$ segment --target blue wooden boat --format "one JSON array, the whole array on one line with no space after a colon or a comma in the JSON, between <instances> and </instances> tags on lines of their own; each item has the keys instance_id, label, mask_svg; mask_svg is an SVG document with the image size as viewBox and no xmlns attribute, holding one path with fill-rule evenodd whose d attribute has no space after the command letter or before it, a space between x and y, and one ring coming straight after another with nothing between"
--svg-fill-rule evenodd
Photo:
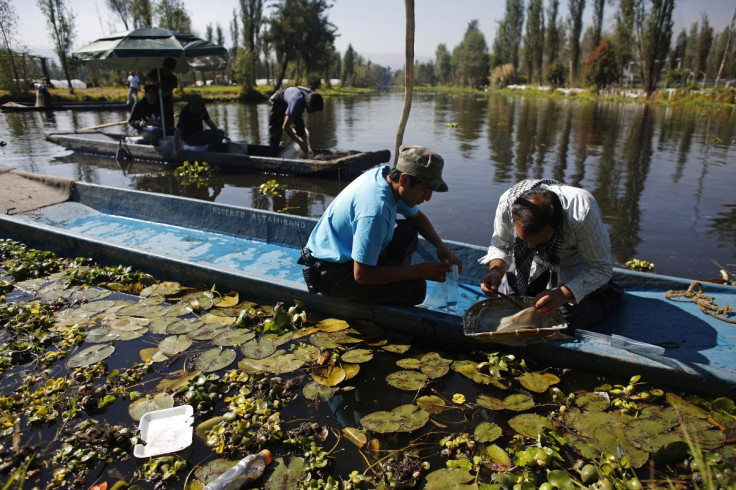
<instances>
[{"instance_id":1,"label":"blue wooden boat","mask_svg":"<svg viewBox=\"0 0 736 490\"><path fill-rule=\"evenodd\" d=\"M455 242L447 244L464 263L456 311L448 311L444 305L428 303L418 307L394 307L354 304L308 293L297 258L317 220L265 211L69 181L64 196L64 183L54 185L62 190L55 202L48 202L49 192L42 191L46 206L37 209L19 202L19 208L0 214L0 237L19 240L31 246L73 256L92 257L104 263L130 265L166 280L214 285L220 290L238 290L243 297L268 304L302 300L309 312L361 321L368 319L395 332L414 335L436 345L477 349L510 350L538 362L616 376L642 375L645 381L659 382L680 389L721 394L733 393L736 388L736 325L706 314L688 299L675 301L664 297L667 290L687 290L690 280L616 268L615 280L626 290L622 305L612 318L596 330L603 335L615 334L639 342L664 347L664 354L638 352L600 343L591 338L548 341L521 347L508 347L484 343L464 334L463 313L484 297L478 284L485 271L476 262L486 248ZM736 287L703 282L704 291L720 306L736 305ZM423 242L415 260L434 260L433 250ZM429 282L428 298L439 284ZM15 170L5 173L0 180L9 182L7 175L22 172Z\"/></svg>"},{"instance_id":2,"label":"blue wooden boat","mask_svg":"<svg viewBox=\"0 0 736 490\"><path fill-rule=\"evenodd\" d=\"M173 154L173 143L169 138L158 146L140 143L121 134L114 134L92 130L79 130L63 132L45 132L44 136L48 140L76 152L113 157L120 160L121 167L126 165L126 161L138 160L176 167L186 161L206 162L211 165L216 165L224 172L260 172L308 177L338 178L345 181L352 180L368 169L390 161L390 151L386 149L368 150L369 151L315 149L312 158L301 158L288 151L281 153L289 156L271 157L269 145L257 145L234 141L223 143L221 151L208 151L204 148L184 148L176 158Z\"/></svg>"}]
</instances>

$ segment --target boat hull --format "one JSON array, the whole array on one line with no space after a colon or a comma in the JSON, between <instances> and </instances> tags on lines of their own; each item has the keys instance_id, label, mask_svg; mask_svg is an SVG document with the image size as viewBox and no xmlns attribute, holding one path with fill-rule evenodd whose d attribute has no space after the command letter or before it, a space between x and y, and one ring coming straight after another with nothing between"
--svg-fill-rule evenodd
<instances>
[{"instance_id":1,"label":"boat hull","mask_svg":"<svg viewBox=\"0 0 736 490\"><path fill-rule=\"evenodd\" d=\"M13 102L10 102L0 105L1 112L33 112L56 111L99 111L126 110L130 108L126 103L99 103L95 102L77 103L53 104L50 106L36 106Z\"/></svg>"},{"instance_id":2,"label":"boat hull","mask_svg":"<svg viewBox=\"0 0 736 490\"><path fill-rule=\"evenodd\" d=\"M163 165L176 167L187 161L206 162L211 165L217 165L222 172L256 172L289 175L324 177L352 180L368 169L389 161L390 157L390 150L383 149L366 151L328 150L315 150L315 157L310 159L271 157L267 145L250 145L243 142L228 142L222 151L182 150L176 158L173 154L173 147L169 141L159 146L124 142L123 135L103 133L99 131L45 132L46 139L76 152L114 157L119 159L121 165L125 165L125 160L135 160L159 163Z\"/></svg>"},{"instance_id":3,"label":"boat hull","mask_svg":"<svg viewBox=\"0 0 736 490\"><path fill-rule=\"evenodd\" d=\"M464 263L456 312L427 303L419 307L393 307L349 303L324 296L309 294L301 276L301 267L296 264L301 244L305 242L317 220L265 211L76 182L72 183L70 200L25 213L0 216L0 237L23 241L31 246L71 256L91 257L105 264L128 264L162 279L213 285L220 290L238 290L243 297L265 303L303 301L309 312L343 318L349 321L372 321L392 331L415 336L428 343L446 348L509 350L532 361L616 376L642 375L644 381L660 382L681 389L720 394L736 390L736 371L732 360L736 350L736 327L705 314L691 301L670 301L663 296L667 290L686 290L691 280L615 269L615 280L626 292L618 313L595 330L607 334L617 334L640 341L667 346L664 355L650 355L572 338L514 347L484 343L464 334L462 314L474 303L484 297L478 285L486 270L476 262L486 248L457 242L447 242L451 249ZM704 292L714 298L717 305L736 304L736 288L706 283ZM422 240L415 261L434 260L435 255L430 245ZM428 297L436 292L437 283L428 282Z\"/></svg>"}]
</instances>

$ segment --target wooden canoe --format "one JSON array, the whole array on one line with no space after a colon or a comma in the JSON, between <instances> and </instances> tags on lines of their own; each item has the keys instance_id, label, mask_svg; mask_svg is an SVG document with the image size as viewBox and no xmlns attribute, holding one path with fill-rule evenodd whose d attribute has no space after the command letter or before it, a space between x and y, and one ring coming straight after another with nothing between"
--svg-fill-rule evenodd
<instances>
[{"instance_id":1,"label":"wooden canoe","mask_svg":"<svg viewBox=\"0 0 736 490\"><path fill-rule=\"evenodd\" d=\"M179 166L185 161L205 163L216 165L224 172L257 172L287 175L310 176L352 180L368 169L389 161L391 153L386 149L367 151L333 150L314 150L314 157L310 159L271 157L268 145L253 145L242 142L226 142L222 151L212 152L204 150L183 149L178 158L174 158L172 142L168 140L159 146L127 142L124 135L107 133L99 131L76 131L74 132L44 132L46 139L76 152L114 157L125 160L136 160L157 163L168 166Z\"/></svg>"},{"instance_id":2,"label":"wooden canoe","mask_svg":"<svg viewBox=\"0 0 736 490\"><path fill-rule=\"evenodd\" d=\"M117 103L111 102L89 102L71 103L53 104L49 106L37 106L29 104L14 102L8 102L0 106L1 112L32 112L55 111L96 111L119 110L126 110L130 107L124 102Z\"/></svg>"},{"instance_id":3,"label":"wooden canoe","mask_svg":"<svg viewBox=\"0 0 736 490\"><path fill-rule=\"evenodd\" d=\"M615 335L664 348L664 354L642 353L585 339L568 338L520 347L509 347L479 342L463 332L463 313L483 297L478 284L485 271L476 260L486 252L484 247L449 241L448 245L463 262L457 309L453 311L427 301L420 307L391 307L350 303L308 293L297 258L317 220L307 218L178 197L99 186L74 181L69 183L69 195L38 209L0 215L0 237L18 240L34 247L74 256L92 257L104 263L130 265L162 279L215 285L222 290L238 290L244 298L271 304L303 300L309 312L361 321L368 319L394 331L419 336L435 345L479 349L510 350L535 361L616 376L642 375L644 380L700 392L725 393L736 389L736 325L706 314L689 298L666 299L665 292L686 290L692 281L687 279L615 269L615 280L626 292L617 314L596 329L601 335ZM704 291L719 306L736 305L736 287L703 283ZM435 254L423 241L415 260L434 260ZM428 299L439 284L428 282Z\"/></svg>"}]
</instances>

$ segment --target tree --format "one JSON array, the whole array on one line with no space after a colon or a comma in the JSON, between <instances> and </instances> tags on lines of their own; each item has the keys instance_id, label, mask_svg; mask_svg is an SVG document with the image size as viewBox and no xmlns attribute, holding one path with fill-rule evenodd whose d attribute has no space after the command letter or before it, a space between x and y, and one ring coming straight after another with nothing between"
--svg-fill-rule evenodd
<instances>
[{"instance_id":1,"label":"tree","mask_svg":"<svg viewBox=\"0 0 736 490\"><path fill-rule=\"evenodd\" d=\"M601 89L617 80L618 76L618 66L612 43L608 39L604 39L589 55L585 64L583 73L587 83L597 89Z\"/></svg>"},{"instance_id":2,"label":"tree","mask_svg":"<svg viewBox=\"0 0 736 490\"><path fill-rule=\"evenodd\" d=\"M594 48L598 46L601 40L602 31L603 25L604 14L605 0L594 0L593 5L593 30L592 45Z\"/></svg>"},{"instance_id":3,"label":"tree","mask_svg":"<svg viewBox=\"0 0 736 490\"><path fill-rule=\"evenodd\" d=\"M722 74L726 65L726 61L729 57L729 52L732 45L732 38L734 27L736 24L736 9L735 9L733 18L729 27L724 31L724 35L727 39L725 44L723 56L718 72L716 76L715 82L714 86L717 88ZM736 57L733 53L730 58L733 67L733 61Z\"/></svg>"},{"instance_id":4,"label":"tree","mask_svg":"<svg viewBox=\"0 0 736 490\"><path fill-rule=\"evenodd\" d=\"M493 67L505 64L511 63L516 71L519 66L519 50L522 38L522 30L524 19L524 0L506 0L506 8L504 18L500 21L493 45Z\"/></svg>"},{"instance_id":5,"label":"tree","mask_svg":"<svg viewBox=\"0 0 736 490\"><path fill-rule=\"evenodd\" d=\"M544 16L542 0L530 0L527 11L526 34L524 41L524 57L527 76L530 82L535 81L542 83L542 70L544 50Z\"/></svg>"},{"instance_id":6,"label":"tree","mask_svg":"<svg viewBox=\"0 0 736 490\"><path fill-rule=\"evenodd\" d=\"M435 78L439 84L449 84L452 80L452 57L445 44L439 44L435 52Z\"/></svg>"},{"instance_id":7,"label":"tree","mask_svg":"<svg viewBox=\"0 0 736 490\"><path fill-rule=\"evenodd\" d=\"M325 0L279 0L274 9L274 13L269 22L270 28L266 38L271 45L276 55L280 68L274 88L276 92L285 77L289 64L293 63L294 72L297 78L305 76L309 71L321 73L325 64L329 64L334 47L336 27L330 23L325 12L330 7Z\"/></svg>"},{"instance_id":8,"label":"tree","mask_svg":"<svg viewBox=\"0 0 736 490\"><path fill-rule=\"evenodd\" d=\"M578 68L580 55L580 35L582 31L582 17L585 6L585 0L569 0L570 24L570 35L569 39L570 53L569 78L568 83L571 87L577 79Z\"/></svg>"},{"instance_id":9,"label":"tree","mask_svg":"<svg viewBox=\"0 0 736 490\"><path fill-rule=\"evenodd\" d=\"M696 53L694 69L694 81L698 80L701 76L705 77L706 66L706 62L713 40L713 29L709 24L708 19L706 14L703 14L701 24L700 32L697 41Z\"/></svg>"},{"instance_id":10,"label":"tree","mask_svg":"<svg viewBox=\"0 0 736 490\"><path fill-rule=\"evenodd\" d=\"M70 93L74 95L74 91L71 80L71 69L69 57L71 48L75 37L74 30L74 14L70 8L66 6L64 0L37 0L38 5L46 20L50 36L54 44L55 51L60 61L69 86Z\"/></svg>"},{"instance_id":11,"label":"tree","mask_svg":"<svg viewBox=\"0 0 736 490\"><path fill-rule=\"evenodd\" d=\"M559 0L551 0L547 12L547 26L545 34L545 64L548 66L556 62L559 56L561 40L560 28L558 24L559 4Z\"/></svg>"},{"instance_id":12,"label":"tree","mask_svg":"<svg viewBox=\"0 0 736 490\"><path fill-rule=\"evenodd\" d=\"M353 77L355 73L356 59L356 54L351 44L349 44L347 49L343 58L342 66L341 79L341 83L346 86L351 86Z\"/></svg>"},{"instance_id":13,"label":"tree","mask_svg":"<svg viewBox=\"0 0 736 490\"><path fill-rule=\"evenodd\" d=\"M661 70L664 65L671 40L673 23L672 16L676 0L651 0L651 9L647 12L643 3L639 5L636 18L636 22L638 37L637 44L640 50L641 72L644 91L649 96L653 93Z\"/></svg>"},{"instance_id":14,"label":"tree","mask_svg":"<svg viewBox=\"0 0 736 490\"><path fill-rule=\"evenodd\" d=\"M616 53L619 70L619 79L623 80L622 76L624 69L633 59L634 50L633 46L635 41L634 30L635 18L636 10L635 6L637 2L642 0L620 0L618 10L615 19L615 24L613 40L614 48Z\"/></svg>"},{"instance_id":15,"label":"tree","mask_svg":"<svg viewBox=\"0 0 736 490\"><path fill-rule=\"evenodd\" d=\"M160 0L156 7L156 12L158 19L158 27L172 31L190 33L191 31L191 19L182 0Z\"/></svg>"},{"instance_id":16,"label":"tree","mask_svg":"<svg viewBox=\"0 0 736 490\"><path fill-rule=\"evenodd\" d=\"M205 30L205 40L206 40L211 43L213 42L214 34L214 29L211 23L208 23Z\"/></svg>"},{"instance_id":17,"label":"tree","mask_svg":"<svg viewBox=\"0 0 736 490\"><path fill-rule=\"evenodd\" d=\"M149 28L153 26L153 8L149 0L132 0L130 12L133 22L133 27L137 29L140 28Z\"/></svg>"},{"instance_id":18,"label":"tree","mask_svg":"<svg viewBox=\"0 0 736 490\"><path fill-rule=\"evenodd\" d=\"M263 17L263 0L240 0L241 17L242 23L243 44L245 48L244 54L245 58L244 64L243 83L246 88L250 88L255 86L256 74L256 66L259 54L261 50L260 45L261 28Z\"/></svg>"},{"instance_id":19,"label":"tree","mask_svg":"<svg viewBox=\"0 0 736 490\"><path fill-rule=\"evenodd\" d=\"M8 66L4 59L6 55L12 71L12 80L6 79L6 75L10 75L10 71L4 70L2 75L0 75L0 88L4 89L8 89L12 92L17 93L21 92L21 78L15 58L14 48L18 17L12 5L6 0L0 0L0 32L6 52L2 57L3 66Z\"/></svg>"},{"instance_id":20,"label":"tree","mask_svg":"<svg viewBox=\"0 0 736 490\"><path fill-rule=\"evenodd\" d=\"M123 23L126 31L130 29L129 25L129 21L131 16L131 5L133 0L106 0L106 4L111 11L119 16Z\"/></svg>"},{"instance_id":21,"label":"tree","mask_svg":"<svg viewBox=\"0 0 736 490\"><path fill-rule=\"evenodd\" d=\"M478 20L471 20L468 25L462 42L453 50L452 63L456 84L463 86L470 86L476 88L487 85L489 77L489 58L487 45L485 39L478 26Z\"/></svg>"},{"instance_id":22,"label":"tree","mask_svg":"<svg viewBox=\"0 0 736 490\"><path fill-rule=\"evenodd\" d=\"M683 29L678 36L674 47L670 53L670 70L680 70L685 56L687 43L687 32Z\"/></svg>"}]
</instances>

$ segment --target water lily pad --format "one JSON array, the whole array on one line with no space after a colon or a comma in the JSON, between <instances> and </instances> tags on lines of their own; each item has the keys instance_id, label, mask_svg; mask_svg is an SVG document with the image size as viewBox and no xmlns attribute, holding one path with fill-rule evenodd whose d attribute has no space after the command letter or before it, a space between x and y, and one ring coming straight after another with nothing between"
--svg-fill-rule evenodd
<instances>
[{"instance_id":1,"label":"water lily pad","mask_svg":"<svg viewBox=\"0 0 736 490\"><path fill-rule=\"evenodd\" d=\"M87 367L111 356L115 352L115 347L111 345L96 344L81 350L67 359L66 364L67 369L71 370L77 368L82 368Z\"/></svg>"},{"instance_id":2,"label":"water lily pad","mask_svg":"<svg viewBox=\"0 0 736 490\"><path fill-rule=\"evenodd\" d=\"M142 361L146 362L153 359L154 355L160 351L156 348L144 348L139 351L139 355Z\"/></svg>"},{"instance_id":3,"label":"water lily pad","mask_svg":"<svg viewBox=\"0 0 736 490\"><path fill-rule=\"evenodd\" d=\"M358 429L351 427L346 427L342 429L343 435L351 442L359 448L364 446L367 442L367 435L362 431Z\"/></svg>"},{"instance_id":4,"label":"water lily pad","mask_svg":"<svg viewBox=\"0 0 736 490\"><path fill-rule=\"evenodd\" d=\"M91 343L109 343L116 340L121 336L122 332L118 331L113 331L108 327L102 327L94 329L88 331L85 336L85 341Z\"/></svg>"},{"instance_id":5,"label":"water lily pad","mask_svg":"<svg viewBox=\"0 0 736 490\"><path fill-rule=\"evenodd\" d=\"M417 391L424 387L427 381L427 376L424 374L419 372L406 370L402 370L389 374L386 378L388 384L396 388L406 391Z\"/></svg>"},{"instance_id":6,"label":"water lily pad","mask_svg":"<svg viewBox=\"0 0 736 490\"><path fill-rule=\"evenodd\" d=\"M212 340L226 330L227 326L220 324L210 324L208 325L204 325L188 333L187 332L187 336L193 340L203 341L204 340Z\"/></svg>"},{"instance_id":7,"label":"water lily pad","mask_svg":"<svg viewBox=\"0 0 736 490\"><path fill-rule=\"evenodd\" d=\"M151 320L148 326L151 333L155 334L162 335L167 333L167 328L173 323L177 321L177 317L162 316L164 317L156 318Z\"/></svg>"},{"instance_id":8,"label":"water lily pad","mask_svg":"<svg viewBox=\"0 0 736 490\"><path fill-rule=\"evenodd\" d=\"M439 411L443 409L446 405L445 400L438 396L434 395L427 396L422 396L417 399L417 405L429 413L434 413Z\"/></svg>"},{"instance_id":9,"label":"water lily pad","mask_svg":"<svg viewBox=\"0 0 736 490\"><path fill-rule=\"evenodd\" d=\"M196 467L194 474L202 485L206 485L214 481L223 473L234 467L237 462L238 461L221 459L217 459L208 462L205 464Z\"/></svg>"},{"instance_id":10,"label":"water lily pad","mask_svg":"<svg viewBox=\"0 0 736 490\"><path fill-rule=\"evenodd\" d=\"M341 355L341 360L345 362L352 363L362 363L370 361L373 357L373 353L367 349L353 349L346 352Z\"/></svg>"},{"instance_id":11,"label":"water lily pad","mask_svg":"<svg viewBox=\"0 0 736 490\"><path fill-rule=\"evenodd\" d=\"M477 403L482 407L486 408L490 410L504 410L505 406L504 402L500 399L493 397L485 395L480 395L477 399Z\"/></svg>"},{"instance_id":12,"label":"water lily pad","mask_svg":"<svg viewBox=\"0 0 736 490\"><path fill-rule=\"evenodd\" d=\"M154 305L150 305L143 303L139 303L135 304L129 305L118 310L117 314L121 316L134 316L152 319L162 317L165 313L168 307L158 304Z\"/></svg>"},{"instance_id":13,"label":"water lily pad","mask_svg":"<svg viewBox=\"0 0 736 490\"><path fill-rule=\"evenodd\" d=\"M508 424L518 433L529 438L536 439L541 431L544 429L552 430L553 428L549 419L536 414L528 413L524 413L516 416L509 420Z\"/></svg>"},{"instance_id":14,"label":"water lily pad","mask_svg":"<svg viewBox=\"0 0 736 490\"><path fill-rule=\"evenodd\" d=\"M195 367L203 373L213 372L224 368L231 364L236 359L236 354L234 350L230 349L223 349L220 347L216 347L204 352L197 357L195 361Z\"/></svg>"},{"instance_id":15,"label":"water lily pad","mask_svg":"<svg viewBox=\"0 0 736 490\"><path fill-rule=\"evenodd\" d=\"M508 454L504 449L499 446L495 444L490 445L486 446L486 454L491 461L497 465L500 465L502 470L511 466L511 462L510 458Z\"/></svg>"},{"instance_id":16,"label":"water lily pad","mask_svg":"<svg viewBox=\"0 0 736 490\"><path fill-rule=\"evenodd\" d=\"M488 422L482 422L476 426L474 433L474 437L475 441L483 443L495 441L497 439L502 435L502 431L501 427L494 423Z\"/></svg>"},{"instance_id":17,"label":"water lily pad","mask_svg":"<svg viewBox=\"0 0 736 490\"><path fill-rule=\"evenodd\" d=\"M235 291L231 291L217 299L215 299L214 306L218 308L231 308L237 305L239 301L239 293Z\"/></svg>"},{"instance_id":18,"label":"water lily pad","mask_svg":"<svg viewBox=\"0 0 736 490\"><path fill-rule=\"evenodd\" d=\"M346 379L346 372L341 366L325 366L316 369L311 372L312 379L318 383L331 387L337 385Z\"/></svg>"},{"instance_id":19,"label":"water lily pad","mask_svg":"<svg viewBox=\"0 0 736 490\"><path fill-rule=\"evenodd\" d=\"M225 421L225 416L217 416L208 419L204 421L198 425L194 428L194 435L204 441L207 439L207 434L214 426L219 424Z\"/></svg>"},{"instance_id":20,"label":"water lily pad","mask_svg":"<svg viewBox=\"0 0 736 490\"><path fill-rule=\"evenodd\" d=\"M528 410L534 407L534 400L528 395L519 393L521 394L516 394L510 395L504 399L503 403L505 408L509 410L516 411L523 411Z\"/></svg>"},{"instance_id":21,"label":"water lily pad","mask_svg":"<svg viewBox=\"0 0 736 490\"><path fill-rule=\"evenodd\" d=\"M242 329L226 330L213 339L212 344L220 346L228 346L232 347L241 345L255 337L255 333L253 331Z\"/></svg>"},{"instance_id":22,"label":"water lily pad","mask_svg":"<svg viewBox=\"0 0 736 490\"><path fill-rule=\"evenodd\" d=\"M181 319L171 324L167 328L166 333L174 335L186 334L195 330L201 327L203 323L200 319L196 318L184 318L186 319Z\"/></svg>"},{"instance_id":23,"label":"water lily pad","mask_svg":"<svg viewBox=\"0 0 736 490\"><path fill-rule=\"evenodd\" d=\"M181 303L189 304L195 311L204 310L208 310L212 308L214 304L214 293L211 291L195 291L185 295L180 298Z\"/></svg>"},{"instance_id":24,"label":"water lily pad","mask_svg":"<svg viewBox=\"0 0 736 490\"><path fill-rule=\"evenodd\" d=\"M192 340L185 335L179 335L177 336L170 336L162 340L159 344L159 350L168 356L173 356L187 350L192 344Z\"/></svg>"},{"instance_id":25,"label":"water lily pad","mask_svg":"<svg viewBox=\"0 0 736 490\"><path fill-rule=\"evenodd\" d=\"M283 458L277 458L274 462L274 470L268 478L264 486L265 490L274 490L293 489L300 488L304 483L305 476L307 472L305 461L301 458L297 457L292 457L289 461L288 465L284 462Z\"/></svg>"},{"instance_id":26,"label":"water lily pad","mask_svg":"<svg viewBox=\"0 0 736 490\"><path fill-rule=\"evenodd\" d=\"M274 341L266 337L262 337L259 341L255 340L251 340L242 345L241 351L245 357L253 359L264 359L273 354L278 349Z\"/></svg>"},{"instance_id":27,"label":"water lily pad","mask_svg":"<svg viewBox=\"0 0 736 490\"><path fill-rule=\"evenodd\" d=\"M177 303L169 307L166 312L164 316L171 317L181 317L186 316L193 313L193 309L189 304L183 303Z\"/></svg>"},{"instance_id":28,"label":"water lily pad","mask_svg":"<svg viewBox=\"0 0 736 490\"><path fill-rule=\"evenodd\" d=\"M319 349L311 345L307 344L299 344L293 351L294 355L295 355L306 362L313 362L317 360L320 353Z\"/></svg>"},{"instance_id":29,"label":"water lily pad","mask_svg":"<svg viewBox=\"0 0 736 490\"><path fill-rule=\"evenodd\" d=\"M198 371L189 371L180 370L171 374L180 376L173 379L169 378L161 380L156 387L157 390L162 392L171 391L176 391L179 387L187 385L189 381L198 377L201 373Z\"/></svg>"},{"instance_id":30,"label":"water lily pad","mask_svg":"<svg viewBox=\"0 0 736 490\"><path fill-rule=\"evenodd\" d=\"M414 358L406 358L396 361L396 365L404 369L411 370L418 370L421 365L421 360Z\"/></svg>"},{"instance_id":31,"label":"water lily pad","mask_svg":"<svg viewBox=\"0 0 736 490\"><path fill-rule=\"evenodd\" d=\"M205 325L208 324L218 323L226 325L233 325L237 319L233 317L218 314L210 313L206 314L199 318Z\"/></svg>"},{"instance_id":32,"label":"water lily pad","mask_svg":"<svg viewBox=\"0 0 736 490\"><path fill-rule=\"evenodd\" d=\"M590 411L605 411L610 405L610 400L608 394L605 392L586 392L577 397L575 401L577 407Z\"/></svg>"},{"instance_id":33,"label":"water lily pad","mask_svg":"<svg viewBox=\"0 0 736 490\"><path fill-rule=\"evenodd\" d=\"M424 355L420 359L421 362L420 367L421 372L431 379L437 379L446 375L449 371L449 367L453 360L441 357L437 352L431 352Z\"/></svg>"},{"instance_id":34,"label":"water lily pad","mask_svg":"<svg viewBox=\"0 0 736 490\"><path fill-rule=\"evenodd\" d=\"M429 473L426 477L426 481L425 490L444 490L454 488L462 488L462 485L469 482L474 479L474 476L467 470L460 468L443 468Z\"/></svg>"},{"instance_id":35,"label":"water lily pad","mask_svg":"<svg viewBox=\"0 0 736 490\"><path fill-rule=\"evenodd\" d=\"M407 352L411 348L411 344L404 344L390 343L392 344L381 345L381 349L385 350L385 351L397 354L403 354Z\"/></svg>"},{"instance_id":36,"label":"water lily pad","mask_svg":"<svg viewBox=\"0 0 736 490\"><path fill-rule=\"evenodd\" d=\"M341 363L341 366L344 370L346 374L345 381L353 378L358 374L360 370L360 364Z\"/></svg>"},{"instance_id":37,"label":"water lily pad","mask_svg":"<svg viewBox=\"0 0 736 490\"><path fill-rule=\"evenodd\" d=\"M167 393L158 393L152 398L145 398L137 400L131 404L128 410L129 414L134 420L139 421L144 414L153 411L171 408L174 406L174 400L173 396Z\"/></svg>"},{"instance_id":38,"label":"water lily pad","mask_svg":"<svg viewBox=\"0 0 736 490\"><path fill-rule=\"evenodd\" d=\"M325 401L332 397L337 390L337 388L332 387L319 383L315 381L311 381L304 386L302 390L302 393L305 398L311 402L315 400L318 397L324 401Z\"/></svg>"},{"instance_id":39,"label":"water lily pad","mask_svg":"<svg viewBox=\"0 0 736 490\"><path fill-rule=\"evenodd\" d=\"M516 378L524 387L530 391L537 393L543 393L550 387L549 379L540 373L534 372L527 372Z\"/></svg>"},{"instance_id":40,"label":"water lily pad","mask_svg":"<svg viewBox=\"0 0 736 490\"><path fill-rule=\"evenodd\" d=\"M180 291L181 287L179 283L173 282L164 281L159 283L149 286L145 288L141 291L140 296L146 297L151 296L170 296L176 294Z\"/></svg>"},{"instance_id":41,"label":"water lily pad","mask_svg":"<svg viewBox=\"0 0 736 490\"><path fill-rule=\"evenodd\" d=\"M105 322L111 329L122 331L131 331L138 330L143 327L147 328L149 321L148 319L144 318L126 316L122 316L112 320Z\"/></svg>"},{"instance_id":42,"label":"water lily pad","mask_svg":"<svg viewBox=\"0 0 736 490\"><path fill-rule=\"evenodd\" d=\"M319 330L325 332L335 332L343 330L349 328L349 324L343 320L330 318L319 321L316 326Z\"/></svg>"}]
</instances>

